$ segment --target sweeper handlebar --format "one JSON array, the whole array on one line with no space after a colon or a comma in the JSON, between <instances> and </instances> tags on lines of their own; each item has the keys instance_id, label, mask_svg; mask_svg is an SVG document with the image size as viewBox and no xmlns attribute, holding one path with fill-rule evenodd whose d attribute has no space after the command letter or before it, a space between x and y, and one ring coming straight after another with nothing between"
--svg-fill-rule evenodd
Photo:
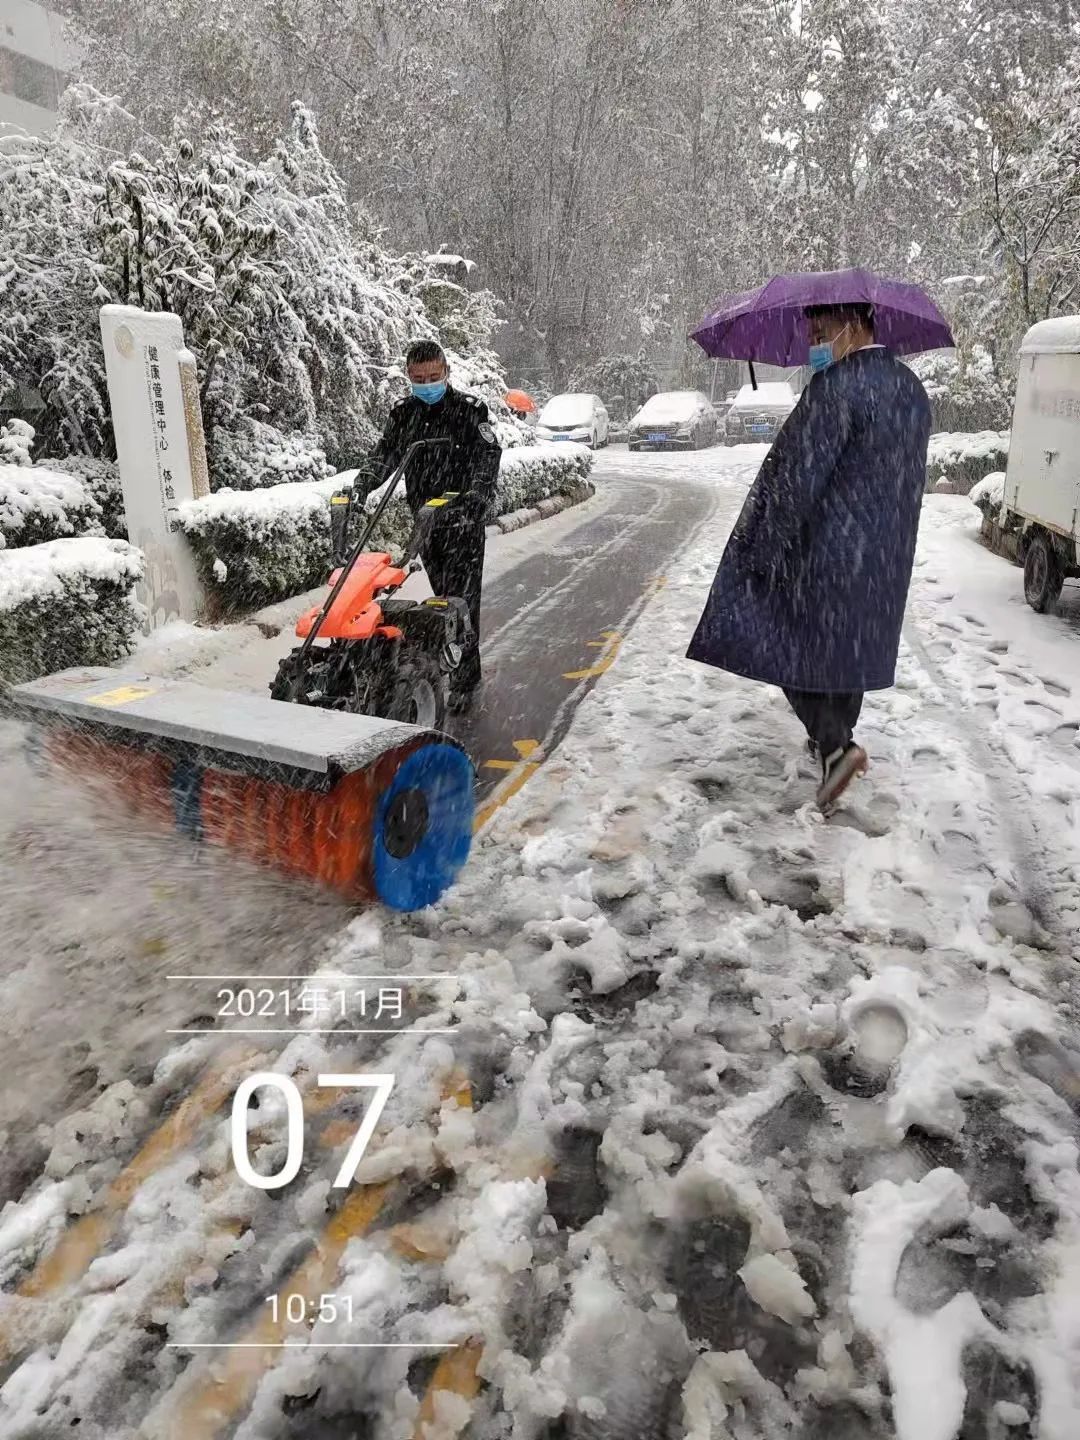
<instances>
[{"instance_id":1,"label":"sweeper handlebar","mask_svg":"<svg viewBox=\"0 0 1080 1440\"><path fill-rule=\"evenodd\" d=\"M369 539L386 509L411 460L417 452L425 448L449 446L452 442L448 436L415 441L411 444L384 486L384 492L361 536L352 549L301 647L297 654L297 673L302 672L302 662L309 652L326 617L345 584L359 557L365 552Z\"/></svg>"}]
</instances>

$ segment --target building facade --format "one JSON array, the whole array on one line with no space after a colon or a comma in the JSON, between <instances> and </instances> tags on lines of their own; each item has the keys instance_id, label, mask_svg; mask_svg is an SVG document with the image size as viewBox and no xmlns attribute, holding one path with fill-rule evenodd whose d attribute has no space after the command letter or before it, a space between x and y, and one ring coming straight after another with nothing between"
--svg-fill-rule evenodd
<instances>
[{"instance_id":1,"label":"building facade","mask_svg":"<svg viewBox=\"0 0 1080 1440\"><path fill-rule=\"evenodd\" d=\"M78 56L63 18L36 0L0 0L0 128L11 124L34 134L46 134L56 122L59 99L74 73Z\"/></svg>"}]
</instances>

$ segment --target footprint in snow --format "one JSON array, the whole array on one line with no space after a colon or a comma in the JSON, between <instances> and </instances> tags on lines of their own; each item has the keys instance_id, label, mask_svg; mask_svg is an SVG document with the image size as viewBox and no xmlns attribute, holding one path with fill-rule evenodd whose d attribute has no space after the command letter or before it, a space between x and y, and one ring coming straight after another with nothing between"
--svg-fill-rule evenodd
<instances>
[{"instance_id":1,"label":"footprint in snow","mask_svg":"<svg viewBox=\"0 0 1080 1440\"><path fill-rule=\"evenodd\" d=\"M998 673L1002 676L1018 685L1022 685L1029 686L1035 683L1034 679L1030 676L1020 671L1013 669L1000 669Z\"/></svg>"},{"instance_id":2,"label":"footprint in snow","mask_svg":"<svg viewBox=\"0 0 1080 1440\"><path fill-rule=\"evenodd\" d=\"M1075 1111L1080 1112L1080 1053L1068 1049L1056 1040L1037 1031L1028 1030L1018 1036L1015 1043L1017 1054L1024 1069L1049 1087Z\"/></svg>"},{"instance_id":3,"label":"footprint in snow","mask_svg":"<svg viewBox=\"0 0 1080 1440\"><path fill-rule=\"evenodd\" d=\"M892 829L899 811L899 802L890 795L873 795L868 803L864 803L857 790L848 791L843 804L829 817L828 826L854 829L868 838L880 838L888 834Z\"/></svg>"},{"instance_id":4,"label":"footprint in snow","mask_svg":"<svg viewBox=\"0 0 1080 1440\"><path fill-rule=\"evenodd\" d=\"M949 828L933 841L933 848L950 866L966 875L983 871L992 873L985 856L975 838L965 832Z\"/></svg>"},{"instance_id":5,"label":"footprint in snow","mask_svg":"<svg viewBox=\"0 0 1080 1440\"><path fill-rule=\"evenodd\" d=\"M1054 744L1064 750L1067 758L1080 760L1080 725L1075 722L1070 722L1056 728L1051 732L1049 737Z\"/></svg>"},{"instance_id":6,"label":"footprint in snow","mask_svg":"<svg viewBox=\"0 0 1080 1440\"><path fill-rule=\"evenodd\" d=\"M872 1004L858 1012L852 1020L848 1035L842 1044L821 1057L822 1068L830 1085L838 1092L864 1098L874 1098L886 1091L896 1063L903 1051L908 1039L907 1025L899 1011L887 1004Z\"/></svg>"},{"instance_id":7,"label":"footprint in snow","mask_svg":"<svg viewBox=\"0 0 1080 1440\"><path fill-rule=\"evenodd\" d=\"M1010 1219L1029 1245L1046 1239L1056 1227L1056 1210L1036 1197L1028 1181L1025 1156L1029 1137L1001 1113L1001 1101L993 1095L978 1093L965 1099L965 1122L958 1137L936 1134L915 1125L908 1128L904 1144L928 1171L941 1167L953 1169L965 1179L973 1206L985 1208L995 1206Z\"/></svg>"},{"instance_id":8,"label":"footprint in snow","mask_svg":"<svg viewBox=\"0 0 1080 1440\"><path fill-rule=\"evenodd\" d=\"M967 623L979 629L987 629L985 624L979 617L970 614L966 614L962 617Z\"/></svg>"},{"instance_id":9,"label":"footprint in snow","mask_svg":"<svg viewBox=\"0 0 1080 1440\"><path fill-rule=\"evenodd\" d=\"M1070 697L1072 692L1070 688L1059 681L1050 677L1042 676L1040 678L1044 686L1053 694L1067 698Z\"/></svg>"},{"instance_id":10,"label":"footprint in snow","mask_svg":"<svg viewBox=\"0 0 1080 1440\"><path fill-rule=\"evenodd\" d=\"M1004 654L1008 652L1009 648L1009 643L1005 641L997 640L989 642L988 650L994 654Z\"/></svg>"},{"instance_id":11,"label":"footprint in snow","mask_svg":"<svg viewBox=\"0 0 1080 1440\"><path fill-rule=\"evenodd\" d=\"M714 1351L746 1350L765 1379L784 1385L792 1380L798 1370L812 1364L815 1351L809 1335L760 1307L751 1297L738 1272L748 1260L750 1225L740 1217L728 1214L690 1222L673 1234L667 1265L668 1283L676 1296L678 1313L691 1342L704 1342Z\"/></svg>"},{"instance_id":12,"label":"footprint in snow","mask_svg":"<svg viewBox=\"0 0 1080 1440\"><path fill-rule=\"evenodd\" d=\"M1033 1440L1038 1427L1038 1403L1035 1377L1028 1362L1010 1360L995 1346L983 1343L967 1347L963 1355L962 1374L967 1393L963 1422L957 1440L1028 1440Z\"/></svg>"},{"instance_id":13,"label":"footprint in snow","mask_svg":"<svg viewBox=\"0 0 1080 1440\"><path fill-rule=\"evenodd\" d=\"M748 884L768 903L792 909L805 923L819 915L832 913L834 905L822 892L822 881L812 869L789 869L774 862L760 861L749 870Z\"/></svg>"},{"instance_id":14,"label":"footprint in snow","mask_svg":"<svg viewBox=\"0 0 1080 1440\"><path fill-rule=\"evenodd\" d=\"M1049 704L1042 700L1029 698L1024 701L1025 706L1032 709L1042 710L1057 719L1061 719L1061 711L1056 707Z\"/></svg>"}]
</instances>

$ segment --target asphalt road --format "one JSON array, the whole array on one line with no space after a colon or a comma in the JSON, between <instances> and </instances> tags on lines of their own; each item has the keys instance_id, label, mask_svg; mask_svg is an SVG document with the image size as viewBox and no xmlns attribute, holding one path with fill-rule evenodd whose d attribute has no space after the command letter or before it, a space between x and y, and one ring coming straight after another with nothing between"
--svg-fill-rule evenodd
<instances>
[{"instance_id":1,"label":"asphalt road","mask_svg":"<svg viewBox=\"0 0 1080 1440\"><path fill-rule=\"evenodd\" d=\"M640 460L613 455L600 457L601 482L617 490L616 502L552 544L545 544L543 522L529 531L536 536L536 552L486 585L481 621L485 682L473 710L460 718L454 729L478 765L478 809L483 817L496 789L503 797L527 777L527 769L551 753L569 727L576 705L617 657L619 645L647 599L664 580L674 559L713 507L716 492L709 486Z\"/></svg>"}]
</instances>

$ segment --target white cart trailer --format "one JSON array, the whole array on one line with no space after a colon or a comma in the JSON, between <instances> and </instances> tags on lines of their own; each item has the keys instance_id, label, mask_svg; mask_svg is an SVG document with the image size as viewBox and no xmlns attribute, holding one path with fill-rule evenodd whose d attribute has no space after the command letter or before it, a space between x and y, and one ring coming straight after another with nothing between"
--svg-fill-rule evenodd
<instances>
[{"instance_id":1,"label":"white cart trailer","mask_svg":"<svg viewBox=\"0 0 1080 1440\"><path fill-rule=\"evenodd\" d=\"M1080 575L1080 315L1047 320L1030 327L1023 340L1004 492L1000 512L995 521L1004 547L1023 564L1025 597L1037 612L1053 610L1065 579Z\"/></svg>"}]
</instances>

